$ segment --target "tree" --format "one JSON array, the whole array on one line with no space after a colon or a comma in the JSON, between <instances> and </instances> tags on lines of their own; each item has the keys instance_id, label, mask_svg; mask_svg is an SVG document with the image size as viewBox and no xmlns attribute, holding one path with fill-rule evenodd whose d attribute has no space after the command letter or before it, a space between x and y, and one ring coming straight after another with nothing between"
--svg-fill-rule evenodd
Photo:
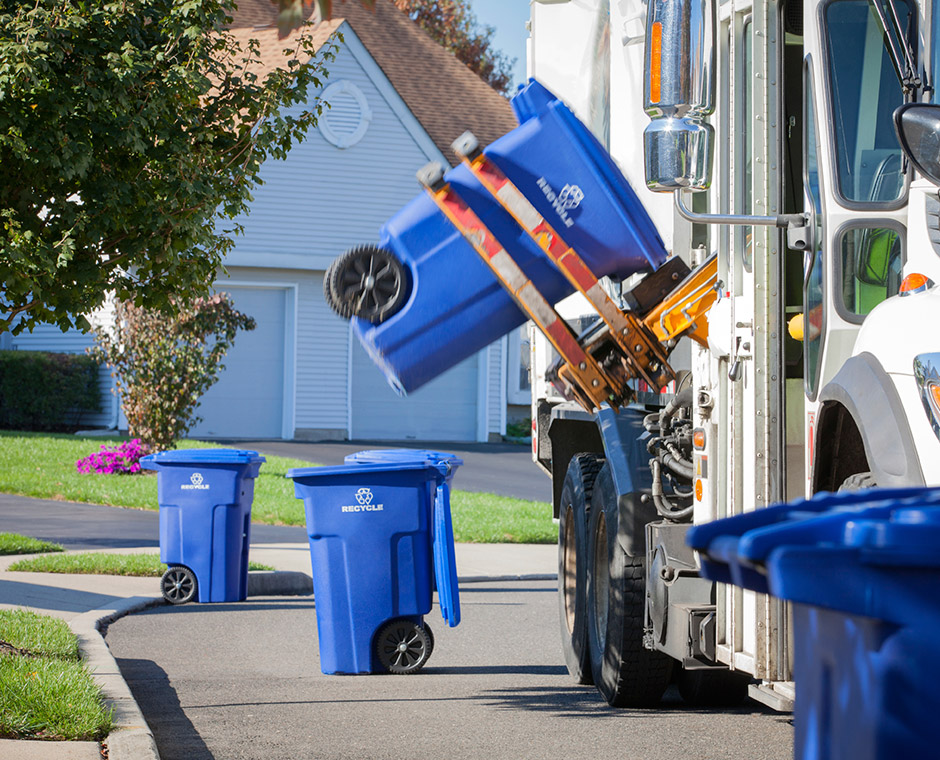
<instances>
[{"instance_id":1,"label":"tree","mask_svg":"<svg viewBox=\"0 0 940 760\"><path fill-rule=\"evenodd\" d=\"M432 38L451 52L492 87L503 94L508 96L512 83L512 67L515 61L492 47L493 27L488 25L480 27L466 0L393 0L394 4L424 29Z\"/></svg>"},{"instance_id":2,"label":"tree","mask_svg":"<svg viewBox=\"0 0 940 760\"><path fill-rule=\"evenodd\" d=\"M182 294L206 294L238 227L230 220L246 210L262 162L269 156L283 157L316 121L317 108L298 116L281 115L282 109L306 101L308 86L320 87L334 47L329 46L316 57L308 26L297 30L285 44L284 68L259 77L259 46L256 41L243 45L227 30L236 0L0 0L0 305L0 331L31 329L42 322L88 330L86 315L102 304L108 290L140 307L170 309Z\"/></svg>"},{"instance_id":3,"label":"tree","mask_svg":"<svg viewBox=\"0 0 940 760\"><path fill-rule=\"evenodd\" d=\"M131 437L139 438L149 449L169 449L202 419L194 414L199 400L216 381L223 367L222 360L233 342L238 330L255 329L255 320L237 311L227 294L221 293L186 303L174 302L176 317L126 301L116 303L113 329L97 328L94 355L111 366Z\"/></svg>"}]
</instances>

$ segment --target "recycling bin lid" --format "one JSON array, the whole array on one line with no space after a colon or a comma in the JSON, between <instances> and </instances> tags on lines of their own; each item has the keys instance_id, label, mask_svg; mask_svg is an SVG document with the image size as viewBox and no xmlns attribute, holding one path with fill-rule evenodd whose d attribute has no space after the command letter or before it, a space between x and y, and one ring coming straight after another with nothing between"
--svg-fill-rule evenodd
<instances>
[{"instance_id":1,"label":"recycling bin lid","mask_svg":"<svg viewBox=\"0 0 940 760\"><path fill-rule=\"evenodd\" d=\"M344 460L347 464L360 463L392 463L409 461L422 462L447 462L453 469L463 464L463 460L454 454L431 450L399 448L391 448L389 449L374 449L360 451L346 456Z\"/></svg>"},{"instance_id":2,"label":"recycling bin lid","mask_svg":"<svg viewBox=\"0 0 940 760\"><path fill-rule=\"evenodd\" d=\"M378 463L359 463L330 466L319 466L299 468L293 468L287 471L286 477L292 479L327 478L353 475L357 476L394 471L424 470L432 469L443 475L446 468L446 462L423 460L412 460L410 461L390 461Z\"/></svg>"},{"instance_id":3,"label":"recycling bin lid","mask_svg":"<svg viewBox=\"0 0 940 760\"><path fill-rule=\"evenodd\" d=\"M159 452L145 456L140 461L143 468L154 469L163 465L182 465L191 464L196 465L219 464L228 465L261 463L266 461L265 457L256 451L250 450L208 448L204 449L180 449Z\"/></svg>"},{"instance_id":4,"label":"recycling bin lid","mask_svg":"<svg viewBox=\"0 0 940 760\"><path fill-rule=\"evenodd\" d=\"M907 603L918 594L896 592L892 577L904 575L903 587L912 587L911 574L933 585L940 569L940 488L907 488L819 494L813 497L693 527L687 534L687 543L701 552L701 569L704 577L797 602L895 622L915 621L924 614L919 605Z\"/></svg>"}]
</instances>

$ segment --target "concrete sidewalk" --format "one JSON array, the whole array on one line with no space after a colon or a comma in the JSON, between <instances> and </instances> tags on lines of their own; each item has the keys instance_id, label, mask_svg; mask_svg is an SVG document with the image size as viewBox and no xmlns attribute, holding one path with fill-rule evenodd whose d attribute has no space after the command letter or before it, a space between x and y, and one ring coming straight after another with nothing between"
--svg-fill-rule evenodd
<instances>
[{"instance_id":1,"label":"concrete sidewalk","mask_svg":"<svg viewBox=\"0 0 940 760\"><path fill-rule=\"evenodd\" d=\"M80 649L114 710L115 729L106 740L110 760L157 760L159 756L151 733L100 632L107 624L124 615L157 604L163 604L158 579L103 576L13 572L6 569L24 556L0 557L0 608L24 608L65 619L79 638ZM496 580L534 579L555 579L557 570L556 546L550 545L495 544L458 544L455 550L460 583ZM306 543L252 544L249 558L275 568L275 572L250 572L248 592L249 596L307 594L312 592L309 547ZM96 742L53 742L0 740L0 760L100 760L100 749ZM158 547L103 549L109 553L159 553Z\"/></svg>"}]
</instances>

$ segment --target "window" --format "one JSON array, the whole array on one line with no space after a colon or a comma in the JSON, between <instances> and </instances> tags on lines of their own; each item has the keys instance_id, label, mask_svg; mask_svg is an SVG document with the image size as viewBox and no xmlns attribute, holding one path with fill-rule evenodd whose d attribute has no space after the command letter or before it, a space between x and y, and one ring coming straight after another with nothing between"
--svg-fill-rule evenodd
<instances>
[{"instance_id":1,"label":"window","mask_svg":"<svg viewBox=\"0 0 940 760\"><path fill-rule=\"evenodd\" d=\"M836 168L836 190L848 204L887 206L898 200L906 193L904 162L894 131L892 117L894 110L904 102L903 90L885 44L882 28L875 11L867 0L836 0L825 8L825 27ZM896 1L901 23L912 39L914 19L910 8L902 1Z\"/></svg>"},{"instance_id":2,"label":"window","mask_svg":"<svg viewBox=\"0 0 940 760\"><path fill-rule=\"evenodd\" d=\"M840 248L841 299L844 317L851 321L858 322L876 306L889 296L897 293L901 282L902 254L903 249L901 234L897 229L881 227L861 227L847 230L842 234Z\"/></svg>"}]
</instances>

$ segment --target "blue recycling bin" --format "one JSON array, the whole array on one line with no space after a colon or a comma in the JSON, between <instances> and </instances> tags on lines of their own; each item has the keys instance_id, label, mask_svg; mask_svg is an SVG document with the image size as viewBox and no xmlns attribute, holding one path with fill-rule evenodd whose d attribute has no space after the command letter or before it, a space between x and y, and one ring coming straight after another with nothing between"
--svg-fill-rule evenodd
<instances>
[{"instance_id":1,"label":"blue recycling bin","mask_svg":"<svg viewBox=\"0 0 940 760\"><path fill-rule=\"evenodd\" d=\"M378 325L354 317L354 329L365 349L396 390L405 393L413 391L523 323L527 318L473 249L424 192L388 221L380 233L380 246L393 251L409 272L410 295L400 310ZM666 260L667 252L648 214L609 155L567 107L534 79L513 98L513 106L521 125L484 149L598 276L611 275L624 278L639 271L658 268ZM445 178L487 226L549 302L556 303L574 291L573 287L528 235L474 177L465 165L447 171Z\"/></svg>"},{"instance_id":2,"label":"blue recycling bin","mask_svg":"<svg viewBox=\"0 0 940 760\"><path fill-rule=\"evenodd\" d=\"M434 641L422 617L431 611L435 556L449 562L448 572L438 574L438 588L442 613L451 627L459 623L456 569L453 560L453 537L449 519L449 502L444 502L454 464L434 458L406 458L383 455L383 461L370 463L358 462L341 466L293 469L286 474L295 481L295 495L304 501L316 605L321 670L328 675L383 672L410 673L422 668L430 655ZM446 514L446 525L435 528L435 519Z\"/></svg>"},{"instance_id":3,"label":"blue recycling bin","mask_svg":"<svg viewBox=\"0 0 940 760\"><path fill-rule=\"evenodd\" d=\"M442 463L447 467L443 484L428 480L429 498L433 505L432 522L433 565L435 585L442 616L452 628L460 622L460 611L456 562L450 504L450 491L457 468L463 464L463 460L453 454L430 450L394 448L365 450L348 455L343 460L348 464L371 464L412 462L434 464Z\"/></svg>"},{"instance_id":4,"label":"blue recycling bin","mask_svg":"<svg viewBox=\"0 0 940 760\"><path fill-rule=\"evenodd\" d=\"M191 449L161 452L141 458L141 467L157 471L159 513L160 557L169 567L161 582L164 598L173 603L184 603L195 598L200 602L227 602L244 600L247 594L248 554L250 538L250 519L255 479L265 458L254 451L230 449Z\"/></svg>"},{"instance_id":5,"label":"blue recycling bin","mask_svg":"<svg viewBox=\"0 0 940 760\"><path fill-rule=\"evenodd\" d=\"M880 760L935 757L940 743L940 726L936 719L940 703L936 690L940 669L935 649L940 623L940 489L915 488L831 493L694 527L688 533L688 543L702 553L702 572L706 577L793 601L795 704L795 757L799 760Z\"/></svg>"}]
</instances>

